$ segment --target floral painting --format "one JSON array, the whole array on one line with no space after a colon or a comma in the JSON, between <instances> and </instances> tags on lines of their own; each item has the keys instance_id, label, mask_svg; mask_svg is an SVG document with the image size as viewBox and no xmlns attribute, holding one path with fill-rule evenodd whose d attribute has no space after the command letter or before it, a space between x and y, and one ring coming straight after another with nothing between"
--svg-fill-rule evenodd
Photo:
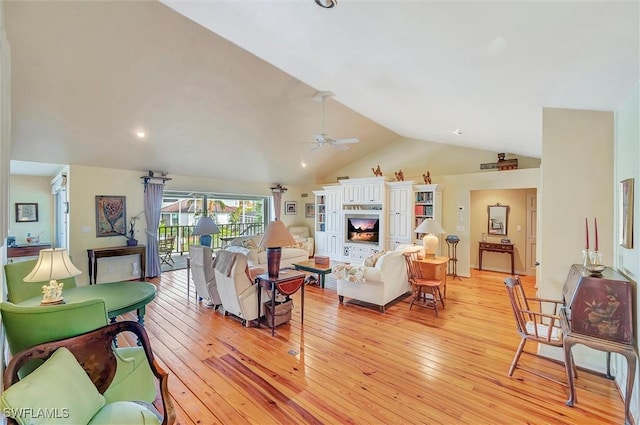
<instances>
[{"instance_id":1,"label":"floral painting","mask_svg":"<svg viewBox=\"0 0 640 425\"><path fill-rule=\"evenodd\" d=\"M121 236L126 235L126 196L107 196L97 195L95 200L96 206L96 237L100 237Z\"/></svg>"}]
</instances>

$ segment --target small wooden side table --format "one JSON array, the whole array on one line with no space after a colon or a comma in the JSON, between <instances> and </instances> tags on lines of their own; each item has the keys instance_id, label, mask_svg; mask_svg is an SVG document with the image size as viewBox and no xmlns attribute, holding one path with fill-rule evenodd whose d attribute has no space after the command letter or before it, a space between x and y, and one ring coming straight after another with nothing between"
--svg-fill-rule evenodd
<instances>
[{"instance_id":1,"label":"small wooden side table","mask_svg":"<svg viewBox=\"0 0 640 425\"><path fill-rule=\"evenodd\" d=\"M271 304L272 310L275 315L275 305L276 291L286 296L287 299L299 289L301 289L301 324L303 323L304 315L304 280L306 276L304 273L296 271L292 269L281 269L277 278L270 278L267 272L256 276L256 283L258 286L258 327L260 327L260 318L261 298L262 288L271 291ZM273 337L275 333L275 317L272 321L271 334Z\"/></svg>"},{"instance_id":2,"label":"small wooden side table","mask_svg":"<svg viewBox=\"0 0 640 425\"><path fill-rule=\"evenodd\" d=\"M433 258L425 258L418 261L422 273L422 277L426 279L439 280L443 289L443 297L446 298L447 278L446 280L447 272L446 268L449 261L449 257L437 257Z\"/></svg>"}]
</instances>

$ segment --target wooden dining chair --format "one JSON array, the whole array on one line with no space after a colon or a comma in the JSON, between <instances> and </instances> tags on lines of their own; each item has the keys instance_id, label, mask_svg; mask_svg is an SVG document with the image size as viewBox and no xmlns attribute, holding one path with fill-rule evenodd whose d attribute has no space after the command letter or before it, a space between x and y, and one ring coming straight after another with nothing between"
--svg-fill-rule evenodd
<instances>
[{"instance_id":1,"label":"wooden dining chair","mask_svg":"<svg viewBox=\"0 0 640 425\"><path fill-rule=\"evenodd\" d=\"M525 344L529 341L556 347L563 347L563 334L561 328L561 319L559 315L559 308L563 305L562 301L527 296L518 276L505 278L505 283L515 318L517 330L521 337L521 341L515 354L507 376L512 376L516 368L562 385L567 386L566 382L560 381L531 368L519 366L520 357L524 353L535 355L524 351ZM577 376L575 366L572 373Z\"/></svg>"},{"instance_id":2,"label":"wooden dining chair","mask_svg":"<svg viewBox=\"0 0 640 425\"><path fill-rule=\"evenodd\" d=\"M436 317L438 317L438 301L445 309L444 298L441 291L441 280L428 279L423 277L421 271L418 261L418 251L410 252L404 252L405 261L407 268L407 275L412 287L413 297L410 303L410 310L414 303L428 308L432 308L435 312Z\"/></svg>"}]
</instances>

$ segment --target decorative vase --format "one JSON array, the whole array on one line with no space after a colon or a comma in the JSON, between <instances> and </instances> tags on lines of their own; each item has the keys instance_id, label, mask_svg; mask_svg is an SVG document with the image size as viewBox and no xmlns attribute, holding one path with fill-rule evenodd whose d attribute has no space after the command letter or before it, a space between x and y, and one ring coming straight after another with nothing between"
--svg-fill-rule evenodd
<instances>
[{"instance_id":1,"label":"decorative vase","mask_svg":"<svg viewBox=\"0 0 640 425\"><path fill-rule=\"evenodd\" d=\"M138 241L135 239L128 239L127 242L127 246L136 246L138 245Z\"/></svg>"}]
</instances>

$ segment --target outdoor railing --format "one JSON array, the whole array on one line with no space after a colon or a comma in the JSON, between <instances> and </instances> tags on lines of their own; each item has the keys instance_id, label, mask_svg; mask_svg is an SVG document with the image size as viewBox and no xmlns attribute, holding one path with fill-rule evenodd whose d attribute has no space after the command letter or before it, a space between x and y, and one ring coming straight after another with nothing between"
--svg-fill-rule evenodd
<instances>
[{"instance_id":1,"label":"outdoor railing","mask_svg":"<svg viewBox=\"0 0 640 425\"><path fill-rule=\"evenodd\" d=\"M264 233L264 223L232 223L230 224L217 224L220 233L212 235L212 248L214 251L222 248L225 243L224 239L241 236L252 236ZM161 226L158 231L158 236L160 240L165 239L169 237L176 236L173 252L182 254L189 251L189 246L193 244L199 244L199 236L193 235L195 226Z\"/></svg>"}]
</instances>

